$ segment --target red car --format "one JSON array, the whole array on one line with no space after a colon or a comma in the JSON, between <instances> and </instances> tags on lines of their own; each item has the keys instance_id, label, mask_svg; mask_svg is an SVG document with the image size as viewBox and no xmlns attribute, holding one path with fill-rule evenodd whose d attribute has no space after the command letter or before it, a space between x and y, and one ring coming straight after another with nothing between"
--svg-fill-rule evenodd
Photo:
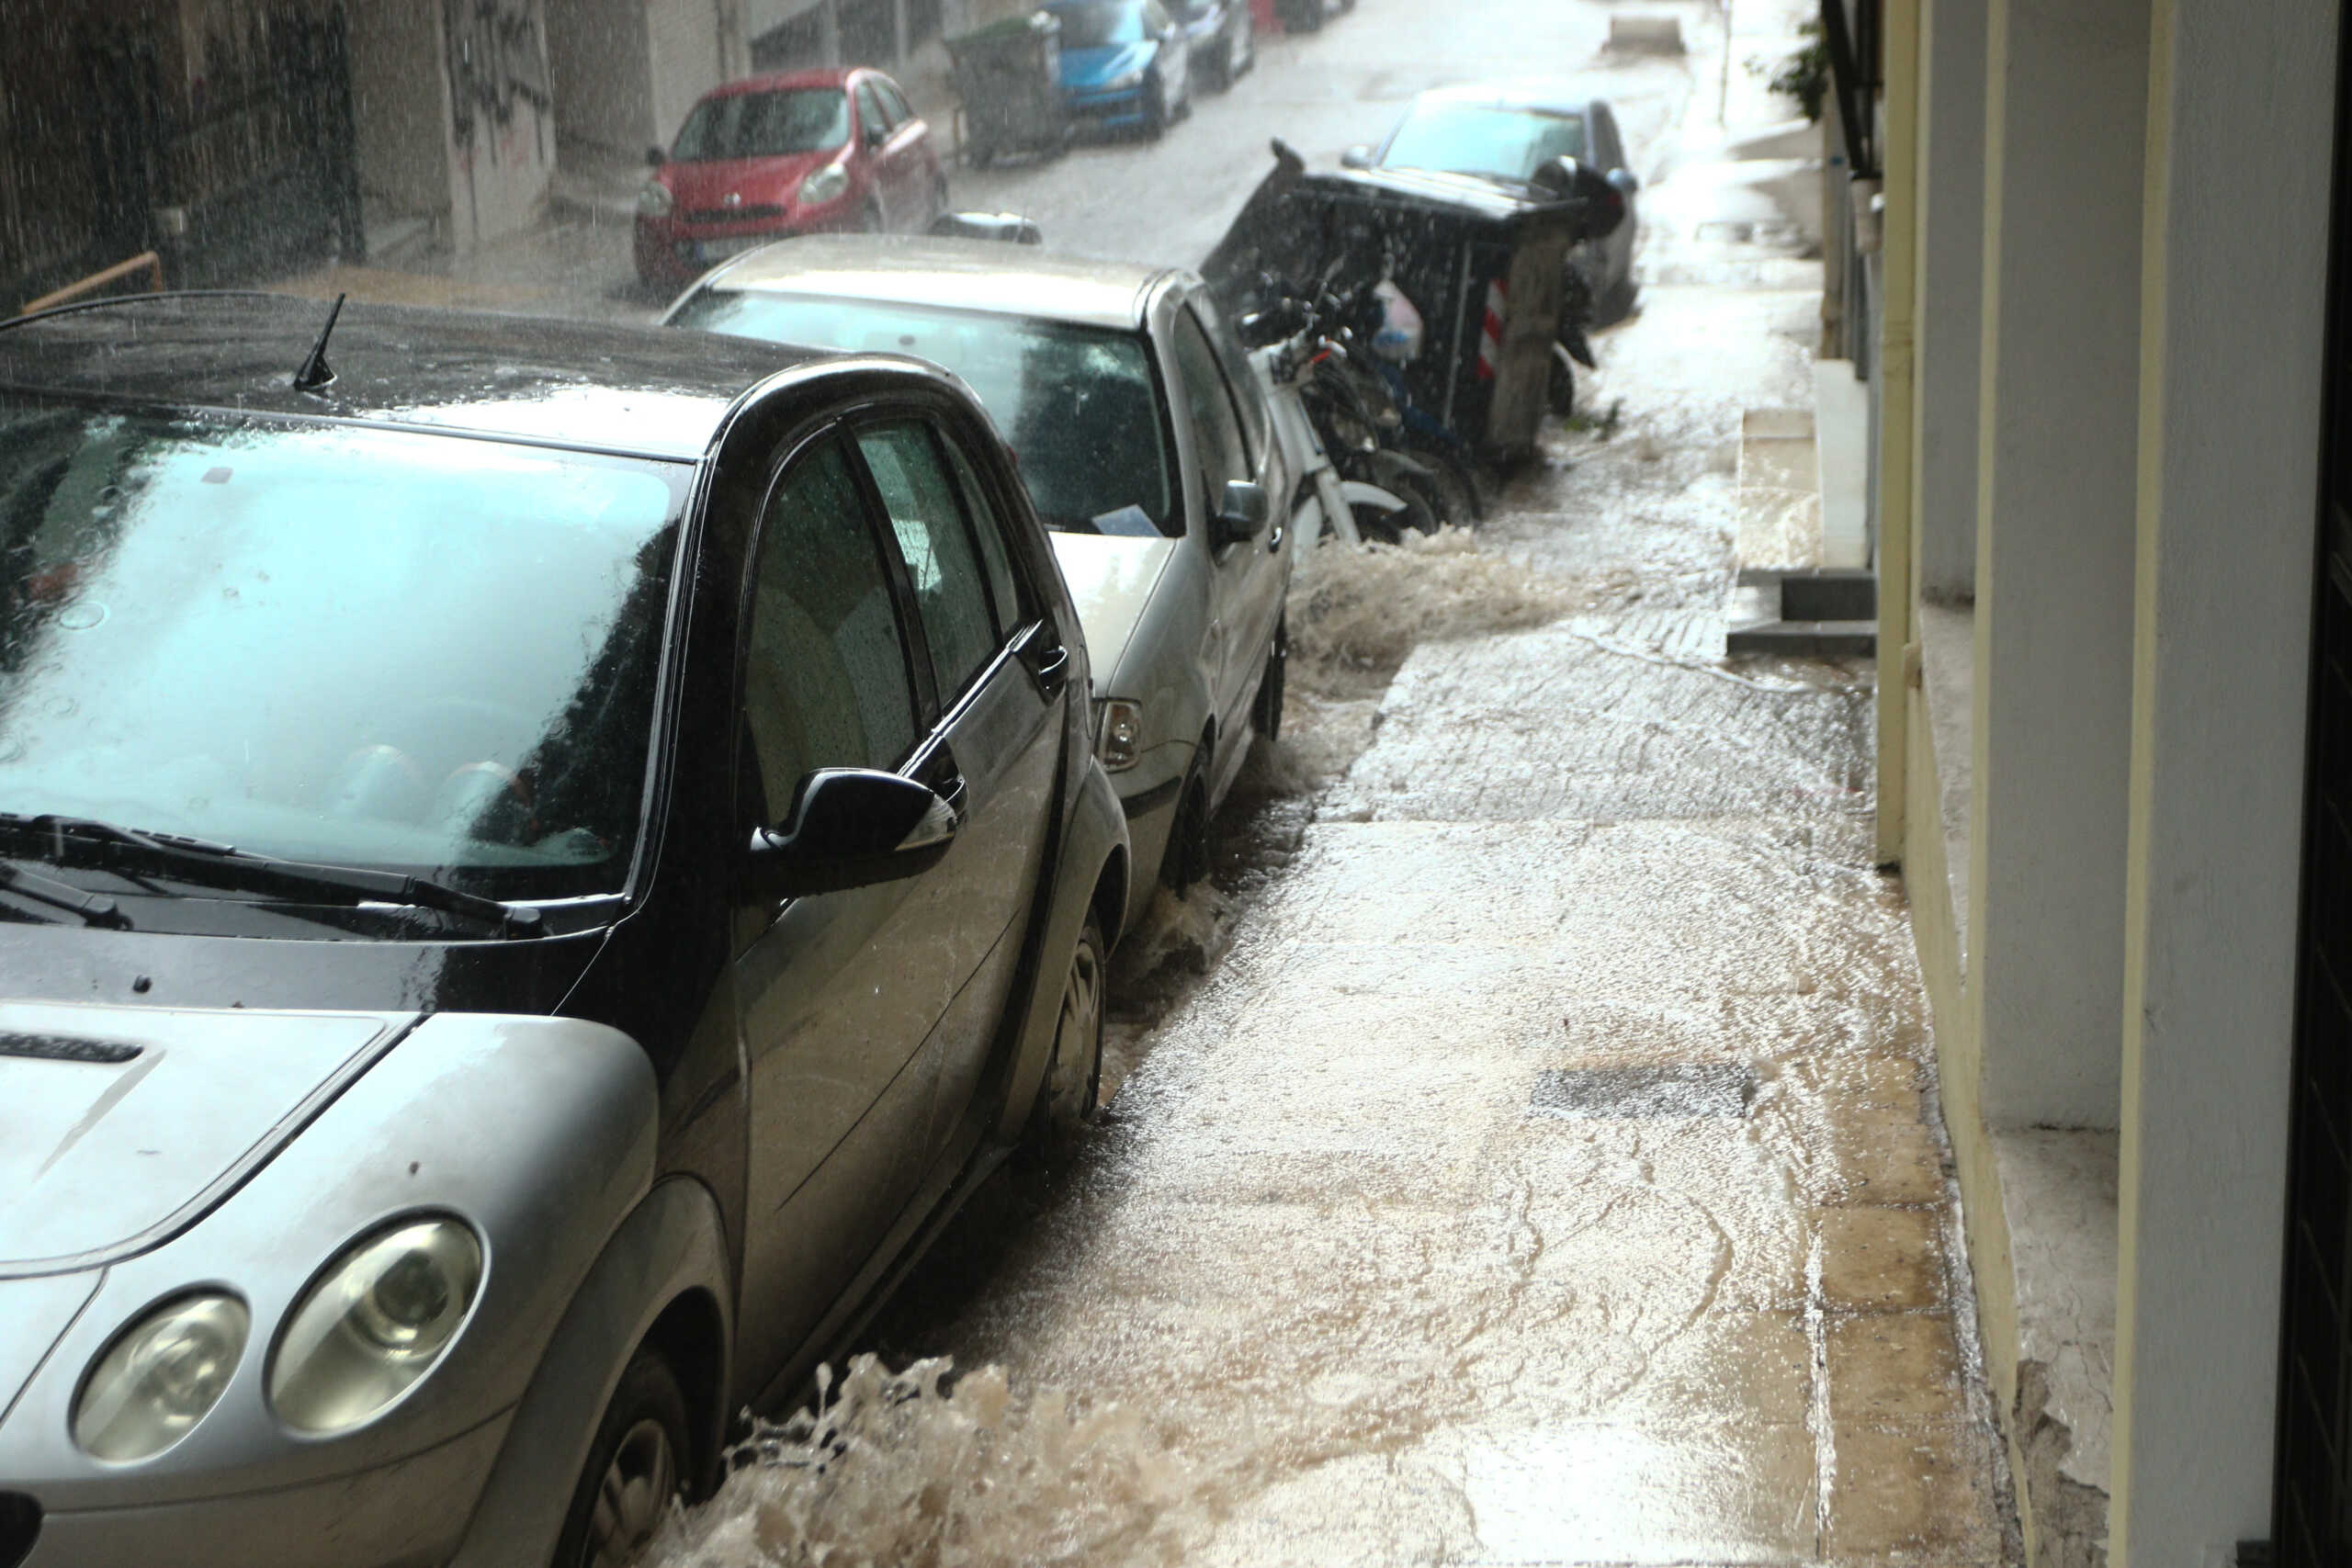
<instances>
[{"instance_id":1,"label":"red car","mask_svg":"<svg viewBox=\"0 0 2352 1568\"><path fill-rule=\"evenodd\" d=\"M639 277L649 284L683 285L717 262L782 236L818 231L922 231L948 206L947 186L927 122L913 113L899 85L878 71L854 68L806 71L742 80L718 87L695 105L669 152L652 151L653 172L639 197L634 258Z\"/></svg>"}]
</instances>

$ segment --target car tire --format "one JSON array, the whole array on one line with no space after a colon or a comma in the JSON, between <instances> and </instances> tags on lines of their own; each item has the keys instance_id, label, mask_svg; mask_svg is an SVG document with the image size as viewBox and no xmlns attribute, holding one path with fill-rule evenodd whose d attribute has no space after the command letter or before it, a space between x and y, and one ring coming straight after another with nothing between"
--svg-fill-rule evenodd
<instances>
[{"instance_id":1,"label":"car tire","mask_svg":"<svg viewBox=\"0 0 2352 1568\"><path fill-rule=\"evenodd\" d=\"M1180 895L1207 877L1210 867L1210 816L1207 778L1207 746L1203 745L1179 792L1177 809L1159 866L1161 883Z\"/></svg>"},{"instance_id":2,"label":"car tire","mask_svg":"<svg viewBox=\"0 0 2352 1568\"><path fill-rule=\"evenodd\" d=\"M1325 20L1324 0L1295 0L1283 16L1284 28L1291 33L1307 33L1317 32L1323 28Z\"/></svg>"},{"instance_id":3,"label":"car tire","mask_svg":"<svg viewBox=\"0 0 2352 1568\"><path fill-rule=\"evenodd\" d=\"M932 193L931 210L926 228L951 210L952 197L949 184L944 173L935 176Z\"/></svg>"},{"instance_id":4,"label":"car tire","mask_svg":"<svg viewBox=\"0 0 2352 1568\"><path fill-rule=\"evenodd\" d=\"M687 1405L675 1375L659 1353L641 1347L628 1362L602 1418L567 1513L554 1560L555 1568L618 1568L636 1560L669 1512L673 1498L683 1495L692 1465Z\"/></svg>"},{"instance_id":5,"label":"car tire","mask_svg":"<svg viewBox=\"0 0 2352 1568\"><path fill-rule=\"evenodd\" d=\"M1279 741L1286 692L1286 672L1288 654L1286 617L1279 617L1252 711L1252 725L1258 735L1269 742Z\"/></svg>"},{"instance_id":6,"label":"car tire","mask_svg":"<svg viewBox=\"0 0 2352 1568\"><path fill-rule=\"evenodd\" d=\"M1156 77L1147 84L1144 134L1148 140L1157 141L1165 136L1170 121L1170 109L1167 102L1164 85Z\"/></svg>"},{"instance_id":7,"label":"car tire","mask_svg":"<svg viewBox=\"0 0 2352 1568\"><path fill-rule=\"evenodd\" d=\"M1103 1025L1106 1010L1108 948L1100 917L1090 908L1064 974L1063 996L1057 1021L1053 1054L1024 1133L1024 1141L1034 1152L1046 1152L1073 1141L1094 1121L1100 1103Z\"/></svg>"}]
</instances>

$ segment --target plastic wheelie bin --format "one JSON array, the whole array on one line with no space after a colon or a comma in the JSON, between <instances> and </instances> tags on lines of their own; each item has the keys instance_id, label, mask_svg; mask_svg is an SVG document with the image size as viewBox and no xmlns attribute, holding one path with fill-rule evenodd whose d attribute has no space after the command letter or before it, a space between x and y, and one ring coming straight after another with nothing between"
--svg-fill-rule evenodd
<instances>
[{"instance_id":1,"label":"plastic wheelie bin","mask_svg":"<svg viewBox=\"0 0 2352 1568\"><path fill-rule=\"evenodd\" d=\"M1059 22L1051 14L1039 10L944 40L953 62L955 88L963 108L965 156L980 167L1006 153L1052 154L1066 145L1070 125L1059 80Z\"/></svg>"}]
</instances>

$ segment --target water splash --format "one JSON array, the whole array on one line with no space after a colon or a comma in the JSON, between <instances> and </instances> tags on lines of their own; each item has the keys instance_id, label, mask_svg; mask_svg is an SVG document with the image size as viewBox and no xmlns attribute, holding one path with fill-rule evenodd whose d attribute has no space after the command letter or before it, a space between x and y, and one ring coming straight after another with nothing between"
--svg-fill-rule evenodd
<instances>
[{"instance_id":1,"label":"water splash","mask_svg":"<svg viewBox=\"0 0 2352 1568\"><path fill-rule=\"evenodd\" d=\"M1201 1492L1197 1476L1132 1409L1113 1405L1079 1409L1059 1389L1039 1388L1023 1401L995 1366L959 1376L948 1358L922 1359L894 1374L871 1354L854 1358L836 1392L828 1368L820 1371L819 1402L780 1424L766 1423L730 1453L731 1472L710 1501L673 1514L646 1558L650 1568L990 1568L1042 1563L1160 1564L1180 1562L1189 1542L1183 1526L1200 1513L1182 1506Z\"/></svg>"}]
</instances>

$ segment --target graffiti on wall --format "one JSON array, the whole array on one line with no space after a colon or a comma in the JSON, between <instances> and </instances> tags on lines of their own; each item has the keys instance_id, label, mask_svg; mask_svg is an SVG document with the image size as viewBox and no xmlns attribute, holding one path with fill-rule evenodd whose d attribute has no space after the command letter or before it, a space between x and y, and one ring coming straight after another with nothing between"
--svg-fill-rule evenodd
<instances>
[{"instance_id":1,"label":"graffiti on wall","mask_svg":"<svg viewBox=\"0 0 2352 1568\"><path fill-rule=\"evenodd\" d=\"M446 58L450 77L453 137L461 153L471 154L478 146L486 146L494 160L521 107L544 115L553 101L538 0L443 0Z\"/></svg>"}]
</instances>

